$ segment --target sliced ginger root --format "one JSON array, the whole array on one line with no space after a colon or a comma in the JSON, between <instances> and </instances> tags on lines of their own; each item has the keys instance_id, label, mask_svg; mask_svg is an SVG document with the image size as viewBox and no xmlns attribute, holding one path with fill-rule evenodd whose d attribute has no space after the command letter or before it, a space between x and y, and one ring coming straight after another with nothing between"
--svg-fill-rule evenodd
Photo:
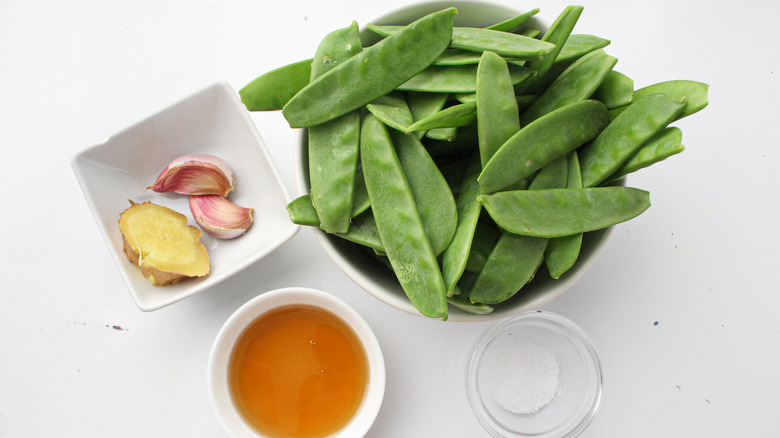
<instances>
[{"instance_id":1,"label":"sliced ginger root","mask_svg":"<svg viewBox=\"0 0 780 438\"><path fill-rule=\"evenodd\" d=\"M125 253L130 261L140 267L143 275L154 285L161 286L173 284L184 278L206 276L209 272L209 258L207 250L200 240L202 233L198 228L188 225L186 216L165 207L148 202L138 203L130 202L132 206L120 214L119 226L123 239Z\"/></svg>"}]
</instances>

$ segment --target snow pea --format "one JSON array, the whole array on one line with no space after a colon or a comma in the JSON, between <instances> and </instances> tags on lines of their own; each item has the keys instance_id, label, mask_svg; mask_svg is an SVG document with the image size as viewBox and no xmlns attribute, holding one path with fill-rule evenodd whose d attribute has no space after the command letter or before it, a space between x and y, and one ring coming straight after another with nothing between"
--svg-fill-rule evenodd
<instances>
[{"instance_id":1,"label":"snow pea","mask_svg":"<svg viewBox=\"0 0 780 438\"><path fill-rule=\"evenodd\" d=\"M527 21L532 17L540 12L540 8L535 8L531 10L506 20L486 27L486 29L494 30L499 31L509 32L517 28L523 24Z\"/></svg>"},{"instance_id":2,"label":"snow pea","mask_svg":"<svg viewBox=\"0 0 780 438\"><path fill-rule=\"evenodd\" d=\"M460 65L442 66L432 65L421 72L398 87L398 90L427 92L450 93L468 93L476 91L476 80L478 67L475 63L474 64ZM510 76L513 84L518 84L534 76L534 71L513 64L510 70Z\"/></svg>"},{"instance_id":3,"label":"snow pea","mask_svg":"<svg viewBox=\"0 0 780 438\"><path fill-rule=\"evenodd\" d=\"M334 233L334 235L346 240L365 246L379 252L384 252L384 246L379 233L373 214L372 210L367 210L353 218L349 230L345 233Z\"/></svg>"},{"instance_id":4,"label":"snow pea","mask_svg":"<svg viewBox=\"0 0 780 438\"><path fill-rule=\"evenodd\" d=\"M440 128L434 128L429 130L425 132L425 137L435 140L450 142L454 141L457 137L458 133L457 127L442 127Z\"/></svg>"},{"instance_id":5,"label":"snow pea","mask_svg":"<svg viewBox=\"0 0 780 438\"><path fill-rule=\"evenodd\" d=\"M597 36L586 34L570 34L560 52L555 59L555 63L560 63L573 61L588 53L605 47L609 45L611 41Z\"/></svg>"},{"instance_id":6,"label":"snow pea","mask_svg":"<svg viewBox=\"0 0 780 438\"><path fill-rule=\"evenodd\" d=\"M485 51L478 65L476 99L476 109L480 156L483 167L498 149L511 137L520 130L519 111L507 63L503 58L493 52Z\"/></svg>"},{"instance_id":7,"label":"snow pea","mask_svg":"<svg viewBox=\"0 0 780 438\"><path fill-rule=\"evenodd\" d=\"M425 131L436 128L455 127L467 126L473 124L476 119L476 102L471 102L451 106L414 122L414 123L407 127L406 132L409 133L417 131Z\"/></svg>"},{"instance_id":8,"label":"snow pea","mask_svg":"<svg viewBox=\"0 0 780 438\"><path fill-rule=\"evenodd\" d=\"M311 202L311 198L309 194L305 194L293 200L287 204L286 209L292 222L299 225L312 226L320 226L320 221L318 215Z\"/></svg>"},{"instance_id":9,"label":"snow pea","mask_svg":"<svg viewBox=\"0 0 780 438\"><path fill-rule=\"evenodd\" d=\"M650 206L649 193L643 190L627 187L599 187L595 188L503 191L490 195L480 195L480 201L493 219L500 227L512 233L529 236L550 238L559 237L606 228L633 218L645 211Z\"/></svg>"},{"instance_id":10,"label":"snow pea","mask_svg":"<svg viewBox=\"0 0 780 438\"><path fill-rule=\"evenodd\" d=\"M427 15L407 26L403 30L392 35L367 48L311 82L286 103L282 111L283 115L291 127L306 127L322 123L357 109L381 96L389 93L427 67L445 50L451 37L453 16L456 12L456 8L450 8Z\"/></svg>"},{"instance_id":11,"label":"snow pea","mask_svg":"<svg viewBox=\"0 0 780 438\"><path fill-rule=\"evenodd\" d=\"M354 196L355 176L357 170L359 146L360 112L353 111L322 124L310 127L308 131L308 149L310 188L311 199L320 220L321 229L331 233L346 233L349 228ZM362 47L357 23L353 21L350 26L327 34L318 47L312 62L311 79L313 80L360 52Z\"/></svg>"},{"instance_id":12,"label":"snow pea","mask_svg":"<svg viewBox=\"0 0 780 438\"><path fill-rule=\"evenodd\" d=\"M685 108L676 118L677 120L695 113L708 106L708 84L689 80L672 80L653 84L639 89L634 92L635 100L651 94L660 93L665 95L674 100L681 100L685 99L686 103Z\"/></svg>"},{"instance_id":13,"label":"snow pea","mask_svg":"<svg viewBox=\"0 0 780 438\"><path fill-rule=\"evenodd\" d=\"M541 40L507 32L484 28L454 27L452 33L452 38L448 48L459 49L476 52L491 51L503 56L508 56L526 60L540 58L554 49L555 45ZM381 36L389 36L397 33L405 28L405 26L387 25L377 25L368 23L367 28Z\"/></svg>"},{"instance_id":14,"label":"snow pea","mask_svg":"<svg viewBox=\"0 0 780 438\"><path fill-rule=\"evenodd\" d=\"M306 194L300 196L292 201L287 206L287 210L292 222L296 224L310 226L320 226L320 219L312 203L310 194ZM355 181L354 200L352 206L351 218L355 218L370 207L370 201L365 186L361 169L359 168L355 177Z\"/></svg>"},{"instance_id":15,"label":"snow pea","mask_svg":"<svg viewBox=\"0 0 780 438\"><path fill-rule=\"evenodd\" d=\"M583 187L595 187L605 180L636 153L642 145L674 120L683 111L685 104L674 100L662 94L652 94L638 99L632 103L603 130L594 141L582 148L579 154L582 175Z\"/></svg>"},{"instance_id":16,"label":"snow pea","mask_svg":"<svg viewBox=\"0 0 780 438\"><path fill-rule=\"evenodd\" d=\"M441 110L447 102L450 94L444 93L407 92L407 103L414 122L418 121L427 117ZM419 139L423 137L425 133L421 131L417 131L414 135Z\"/></svg>"},{"instance_id":17,"label":"snow pea","mask_svg":"<svg viewBox=\"0 0 780 438\"><path fill-rule=\"evenodd\" d=\"M468 313L479 315L483 315L491 313L494 309L494 308L488 305L480 303L472 303L466 298L455 295L447 298L448 303L453 306L462 310Z\"/></svg>"},{"instance_id":18,"label":"snow pea","mask_svg":"<svg viewBox=\"0 0 780 438\"><path fill-rule=\"evenodd\" d=\"M477 223L467 260L465 267L465 272L479 273L482 269L502 234L503 233L487 220L479 220Z\"/></svg>"},{"instance_id":19,"label":"snow pea","mask_svg":"<svg viewBox=\"0 0 780 438\"><path fill-rule=\"evenodd\" d=\"M480 190L477 180L481 167L479 154L474 153L469 160L457 199L458 222L454 236L450 244L445 250L442 256L442 273L445 283L446 290L448 294L452 293L466 266L476 227L482 207L478 201Z\"/></svg>"},{"instance_id":20,"label":"snow pea","mask_svg":"<svg viewBox=\"0 0 780 438\"><path fill-rule=\"evenodd\" d=\"M544 255L549 239L516 235L510 232L503 230L496 244L478 275L470 295L470 299L475 302L481 302L494 303L506 300L515 294L534 277L544 259ZM568 167L567 156L562 156L549 163L537 172L527 190L539 190L565 187L567 180ZM509 266L502 266L509 260L516 260Z\"/></svg>"},{"instance_id":21,"label":"snow pea","mask_svg":"<svg viewBox=\"0 0 780 438\"><path fill-rule=\"evenodd\" d=\"M459 49L447 49L434 61L434 65L438 65L442 66L447 65L457 65L474 64L478 63L481 56L480 53Z\"/></svg>"},{"instance_id":22,"label":"snow pea","mask_svg":"<svg viewBox=\"0 0 780 438\"><path fill-rule=\"evenodd\" d=\"M424 139L424 145L428 151L432 158L440 162L450 159L457 159L463 157L464 154L468 154L477 146L477 132L476 125L465 126L467 127L455 128L458 134L452 141L440 140Z\"/></svg>"},{"instance_id":23,"label":"snow pea","mask_svg":"<svg viewBox=\"0 0 780 438\"><path fill-rule=\"evenodd\" d=\"M583 233L577 233L569 236L559 237L550 239L544 255L545 264L549 273L552 278L557 279L572 267L578 258L580 251L583 237ZM569 152L567 167L568 172L566 187L572 189L582 188L582 182L577 151L576 150Z\"/></svg>"},{"instance_id":24,"label":"snow pea","mask_svg":"<svg viewBox=\"0 0 780 438\"><path fill-rule=\"evenodd\" d=\"M469 300L473 303L493 304L500 303L510 298L531 280L543 261L544 252L548 239L544 238L524 236L508 232L504 232L489 257L485 265L478 275L469 294Z\"/></svg>"},{"instance_id":25,"label":"snow pea","mask_svg":"<svg viewBox=\"0 0 780 438\"><path fill-rule=\"evenodd\" d=\"M239 90L240 99L249 111L272 111L281 110L290 99L310 82L312 58L283 66L257 77Z\"/></svg>"},{"instance_id":26,"label":"snow pea","mask_svg":"<svg viewBox=\"0 0 780 438\"><path fill-rule=\"evenodd\" d=\"M607 75L603 82L590 98L603 102L609 109L621 107L630 104L634 97L634 87L633 80L627 76L612 69Z\"/></svg>"},{"instance_id":27,"label":"snow pea","mask_svg":"<svg viewBox=\"0 0 780 438\"><path fill-rule=\"evenodd\" d=\"M415 200L418 212L432 249L435 255L441 254L451 241L455 232L458 219L456 202L447 182L441 172L423 146L414 136L391 130L390 136L395 148L396 153Z\"/></svg>"},{"instance_id":28,"label":"snow pea","mask_svg":"<svg viewBox=\"0 0 780 438\"><path fill-rule=\"evenodd\" d=\"M413 117L406 100L405 93L399 92L392 92L384 96L378 98L366 105L367 109L386 125L400 131L405 131L414 122Z\"/></svg>"},{"instance_id":29,"label":"snow pea","mask_svg":"<svg viewBox=\"0 0 780 438\"><path fill-rule=\"evenodd\" d=\"M412 303L422 315L447 319L447 305L443 279L435 256L416 207L416 203L386 128L375 116L368 114L363 120L361 132L361 157L365 181L378 231L384 245L384 249L401 286Z\"/></svg>"},{"instance_id":30,"label":"snow pea","mask_svg":"<svg viewBox=\"0 0 780 438\"><path fill-rule=\"evenodd\" d=\"M568 178L568 154L555 159L540 169L533 177L527 189L528 190L537 190L557 188L562 188L566 187Z\"/></svg>"},{"instance_id":31,"label":"snow pea","mask_svg":"<svg viewBox=\"0 0 780 438\"><path fill-rule=\"evenodd\" d=\"M516 87L517 94L541 94L541 92L547 85L545 78L548 72L564 46L582 12L583 7L571 5L566 7L559 15L542 38L542 40L553 44L554 48L540 59L526 63L527 68L537 71L537 76L531 80L527 81Z\"/></svg>"},{"instance_id":32,"label":"snow pea","mask_svg":"<svg viewBox=\"0 0 780 438\"><path fill-rule=\"evenodd\" d=\"M585 100L562 107L543 116L524 127L505 142L483 168L479 181L483 193L493 193L527 177L551 161L563 155L596 137L609 122L606 107L600 102L592 100Z\"/></svg>"},{"instance_id":33,"label":"snow pea","mask_svg":"<svg viewBox=\"0 0 780 438\"><path fill-rule=\"evenodd\" d=\"M592 95L601 84L608 73L616 63L617 59L600 50L589 53L579 59L557 77L542 95L521 115L520 122L525 125L549 112L568 104L586 99Z\"/></svg>"},{"instance_id":34,"label":"snow pea","mask_svg":"<svg viewBox=\"0 0 780 438\"><path fill-rule=\"evenodd\" d=\"M682 131L676 127L668 127L657 134L640 148L638 152L610 176L609 180L612 181L618 180L628 174L642 169L683 151L685 147L681 144L682 138Z\"/></svg>"}]
</instances>

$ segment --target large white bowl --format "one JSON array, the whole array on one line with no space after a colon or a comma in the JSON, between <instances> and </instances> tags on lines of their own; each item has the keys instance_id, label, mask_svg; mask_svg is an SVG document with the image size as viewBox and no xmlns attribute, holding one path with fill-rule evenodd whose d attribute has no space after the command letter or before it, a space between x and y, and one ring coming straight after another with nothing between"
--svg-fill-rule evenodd
<instances>
[{"instance_id":1,"label":"large white bowl","mask_svg":"<svg viewBox=\"0 0 780 438\"><path fill-rule=\"evenodd\" d=\"M475 315L450 306L448 321L481 321L501 319L534 310L557 297L570 287L585 273L607 241L611 228L585 233L579 258L576 264L558 280L552 280L547 274L539 275L518 294L505 302L494 305L494 312L484 315ZM391 306L412 314L420 315L405 294L393 273L385 266L373 258L366 256L366 252L354 244L314 228L315 236L328 255L354 282L373 296ZM380 16L370 22L376 24L406 24L426 14L453 6L459 9L453 20L456 26L484 27L525 12L514 7L493 3L474 1L452 1L448 2L428 2L411 5ZM309 192L308 156L306 130L300 130L296 138L294 157L297 189L301 195ZM547 26L541 18L533 17L527 22L528 26L545 31ZM547 17L553 19L561 11L547 11ZM365 41L372 41L372 36L364 31L363 36Z\"/></svg>"},{"instance_id":2,"label":"large white bowl","mask_svg":"<svg viewBox=\"0 0 780 438\"><path fill-rule=\"evenodd\" d=\"M312 289L291 287L264 293L244 304L229 317L219 332L213 344L208 365L208 389L212 404L221 424L232 438L257 438L261 436L244 421L233 402L229 387L228 376L229 359L234 345L247 326L264 314L280 307L303 304L320 308L334 314L343 320L356 334L365 351L369 370L369 375L363 400L353 418L339 431L329 438L346 438L364 436L374 422L383 401L386 380L384 359L379 343L369 325L356 311L344 302L330 294Z\"/></svg>"}]
</instances>

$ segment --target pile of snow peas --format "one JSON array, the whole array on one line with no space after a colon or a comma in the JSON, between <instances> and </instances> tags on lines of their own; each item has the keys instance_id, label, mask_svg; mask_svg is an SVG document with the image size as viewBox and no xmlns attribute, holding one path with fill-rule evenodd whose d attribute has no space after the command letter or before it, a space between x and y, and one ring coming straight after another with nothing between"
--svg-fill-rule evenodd
<instances>
[{"instance_id":1,"label":"pile of snow peas","mask_svg":"<svg viewBox=\"0 0 780 438\"><path fill-rule=\"evenodd\" d=\"M584 8L569 5L543 34L525 25L539 8L484 28L453 27L454 7L435 12L404 26L366 25L382 39L364 48L356 21L325 36L312 58L265 73L239 90L242 101L250 111L281 111L291 128L307 128L310 193L294 200L286 207L293 223L315 227L359 245L391 269L411 302L423 316L447 319L449 305L481 315L520 292L545 267L551 278L558 279L577 262L584 234L632 219L650 207L649 192L615 183L627 175L683 151L681 130L669 124L703 109L708 103L708 85L690 80L667 81L636 89L631 78L613 69L618 60L604 51L610 40L572 32Z\"/></svg>"}]
</instances>

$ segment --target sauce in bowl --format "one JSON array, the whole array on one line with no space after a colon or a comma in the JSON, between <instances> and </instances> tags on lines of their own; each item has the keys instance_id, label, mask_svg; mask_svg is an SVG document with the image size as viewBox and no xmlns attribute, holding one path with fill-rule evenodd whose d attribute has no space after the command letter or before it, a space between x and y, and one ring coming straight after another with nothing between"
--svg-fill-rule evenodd
<instances>
[{"instance_id":1,"label":"sauce in bowl","mask_svg":"<svg viewBox=\"0 0 780 438\"><path fill-rule=\"evenodd\" d=\"M281 307L265 313L249 324L239 337L231 353L228 366L228 381L232 399L242 417L254 429L265 436L284 437L322 437L336 432L345 426L355 414L364 397L369 373L366 353L357 335L341 318L326 310L312 306L295 304Z\"/></svg>"}]
</instances>

